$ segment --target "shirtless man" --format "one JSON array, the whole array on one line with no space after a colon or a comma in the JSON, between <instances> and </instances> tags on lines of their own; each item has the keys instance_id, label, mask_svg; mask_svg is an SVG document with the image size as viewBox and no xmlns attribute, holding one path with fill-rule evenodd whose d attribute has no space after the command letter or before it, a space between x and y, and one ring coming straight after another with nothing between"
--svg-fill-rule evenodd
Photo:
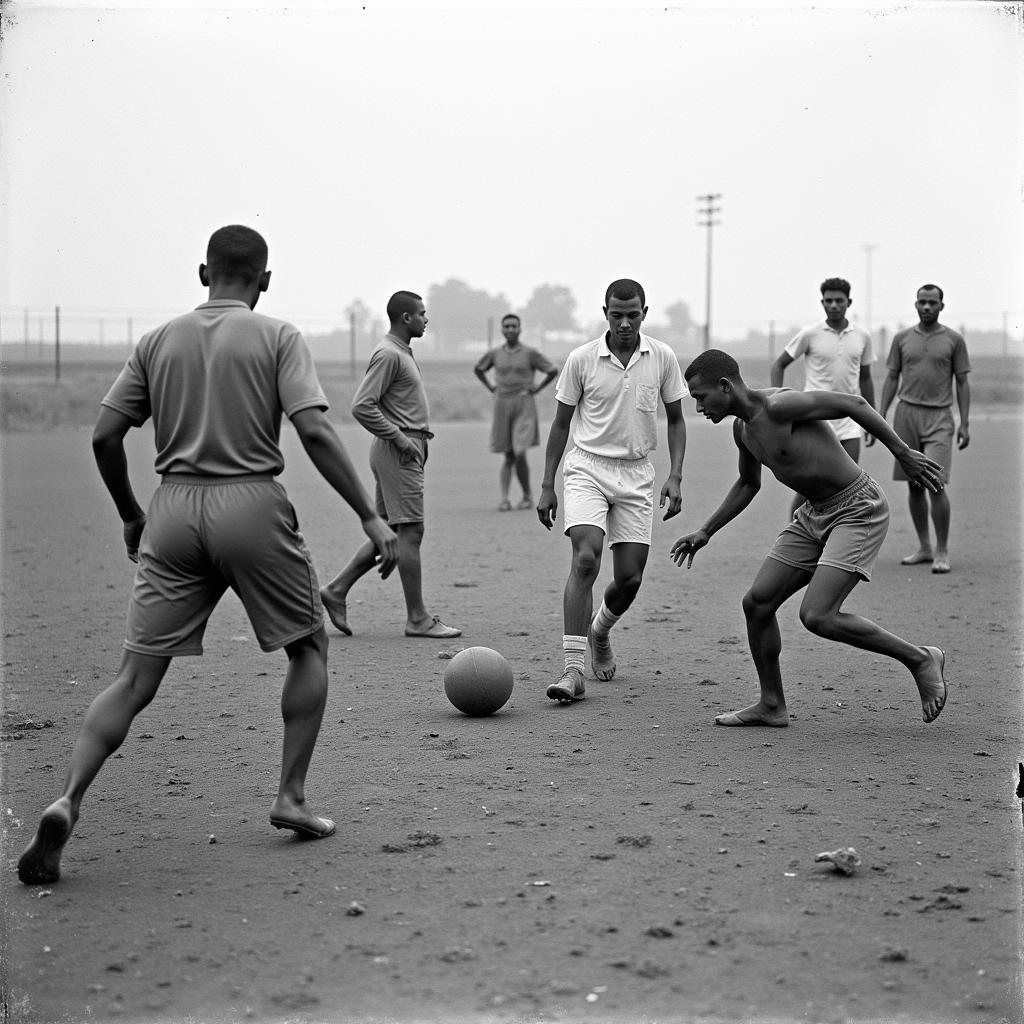
<instances>
[{"instance_id":1,"label":"shirtless man","mask_svg":"<svg viewBox=\"0 0 1024 1024\"><path fill-rule=\"evenodd\" d=\"M780 482L807 497L776 541L743 600L750 648L760 684L760 700L745 709L717 716L714 722L724 726L788 726L789 720L780 671L781 637L776 612L789 597L806 587L800 610L801 623L819 636L893 658L907 667L916 682L925 723L936 720L948 697L943 672L946 655L938 647L913 645L862 616L841 610L844 601L861 579L867 580L890 523L887 500L875 482L850 457L825 421L849 416L890 450L911 480L932 492L942 489L942 466L908 446L863 397L835 392L800 392L779 388L751 389L743 381L734 358L714 348L696 357L683 374L698 412L715 423L733 415L733 434L739 453L738 478L720 506L700 529L675 541L670 554L677 565L692 565L693 557L711 537L746 508L760 489L762 464L768 467Z\"/></svg>"}]
</instances>

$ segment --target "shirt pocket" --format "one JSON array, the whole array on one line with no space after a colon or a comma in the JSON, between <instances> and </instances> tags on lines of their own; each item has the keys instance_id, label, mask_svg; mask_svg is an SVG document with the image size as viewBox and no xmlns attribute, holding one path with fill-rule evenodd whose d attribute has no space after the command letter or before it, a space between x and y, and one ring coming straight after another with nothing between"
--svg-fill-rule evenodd
<instances>
[{"instance_id":1,"label":"shirt pocket","mask_svg":"<svg viewBox=\"0 0 1024 1024\"><path fill-rule=\"evenodd\" d=\"M636 407L639 412L648 413L653 413L657 411L657 406L659 394L659 388L655 386L647 384L638 384L636 387Z\"/></svg>"}]
</instances>

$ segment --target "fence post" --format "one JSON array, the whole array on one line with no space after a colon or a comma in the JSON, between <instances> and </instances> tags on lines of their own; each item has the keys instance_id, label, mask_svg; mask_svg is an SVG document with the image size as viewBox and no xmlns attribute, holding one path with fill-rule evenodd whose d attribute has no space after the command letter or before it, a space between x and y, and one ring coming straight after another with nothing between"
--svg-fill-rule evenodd
<instances>
[{"instance_id":1,"label":"fence post","mask_svg":"<svg viewBox=\"0 0 1024 1024\"><path fill-rule=\"evenodd\" d=\"M775 321L770 319L768 335L769 351L769 358L770 364L773 364L775 360Z\"/></svg>"}]
</instances>

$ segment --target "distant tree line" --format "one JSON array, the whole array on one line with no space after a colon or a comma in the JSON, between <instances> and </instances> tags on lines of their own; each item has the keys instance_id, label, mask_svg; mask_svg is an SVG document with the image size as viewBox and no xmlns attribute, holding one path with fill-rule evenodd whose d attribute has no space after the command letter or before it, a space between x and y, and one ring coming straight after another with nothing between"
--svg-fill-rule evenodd
<instances>
[{"instance_id":1,"label":"distant tree line","mask_svg":"<svg viewBox=\"0 0 1024 1024\"><path fill-rule=\"evenodd\" d=\"M508 313L517 313L523 321L524 338L542 344L550 337L562 340L575 334L600 333L602 322L598 316L579 322L577 301L570 288L564 284L544 283L535 287L524 305L516 307L502 294L479 289L458 278L450 277L444 282L432 284L424 297L430 322L428 334L438 352L453 355L468 345L489 342L499 344L501 318ZM697 328L686 302L679 300L667 307L660 317L653 313L648 316L648 330L669 343L686 344ZM345 311L347 322L339 331L331 332L341 338L354 325L358 336L363 339L380 337L387 329L382 317L375 315L361 299L355 299Z\"/></svg>"}]
</instances>

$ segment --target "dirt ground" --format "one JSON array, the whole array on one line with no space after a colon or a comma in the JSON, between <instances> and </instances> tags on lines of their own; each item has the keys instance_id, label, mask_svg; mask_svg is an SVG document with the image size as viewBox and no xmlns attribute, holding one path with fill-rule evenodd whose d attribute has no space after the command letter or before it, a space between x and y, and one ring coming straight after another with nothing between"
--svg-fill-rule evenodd
<instances>
[{"instance_id":1,"label":"dirt ground","mask_svg":"<svg viewBox=\"0 0 1024 1024\"><path fill-rule=\"evenodd\" d=\"M561 595L569 560L569 541L540 527L533 512L496 513L497 469L482 423L438 427L429 465L425 589L430 607L466 632L452 644L404 638L399 580L364 579L351 597L352 638L331 632L331 697L308 788L313 808L340 822L336 837L303 843L268 826L281 742L278 703L284 656L260 654L237 600L227 597L210 625L204 658L175 661L159 696L90 791L56 886L21 887L13 869L43 807L57 792L82 711L115 671L132 568L123 555L117 520L93 467L86 431L3 437L3 981L4 1021L23 1024L70 1022L500 1022L921 1022L979 1024L1021 1021L1021 805L1014 793L1021 742L1022 679L1020 418L976 413L970 449L954 460L953 572L944 578L897 564L914 545L903 492L880 445L862 460L890 494L894 520L872 584L859 586L848 604L914 641L945 647L951 697L939 721L925 726L911 678L899 665L815 638L800 626L793 601L782 616L787 693L794 720L788 731L717 729L713 714L748 704L756 690L739 600L785 516L790 495L770 479L753 506L684 571L667 559L672 541L699 524L723 496L736 468L729 429L690 419L682 516L657 525L644 589L615 634L620 673L611 683L588 682L588 700L566 708L546 700L543 689L561 667ZM353 518L318 479L286 428L287 485L323 578L335 572L362 537ZM446 702L441 681L447 656L474 644L501 650L516 672L511 703L489 719L466 719ZM131 458L139 492L153 489L149 432L133 432ZM851 877L814 860L818 852L854 845L863 863ZM364 435L348 426L341 433L369 480Z\"/></svg>"}]
</instances>

